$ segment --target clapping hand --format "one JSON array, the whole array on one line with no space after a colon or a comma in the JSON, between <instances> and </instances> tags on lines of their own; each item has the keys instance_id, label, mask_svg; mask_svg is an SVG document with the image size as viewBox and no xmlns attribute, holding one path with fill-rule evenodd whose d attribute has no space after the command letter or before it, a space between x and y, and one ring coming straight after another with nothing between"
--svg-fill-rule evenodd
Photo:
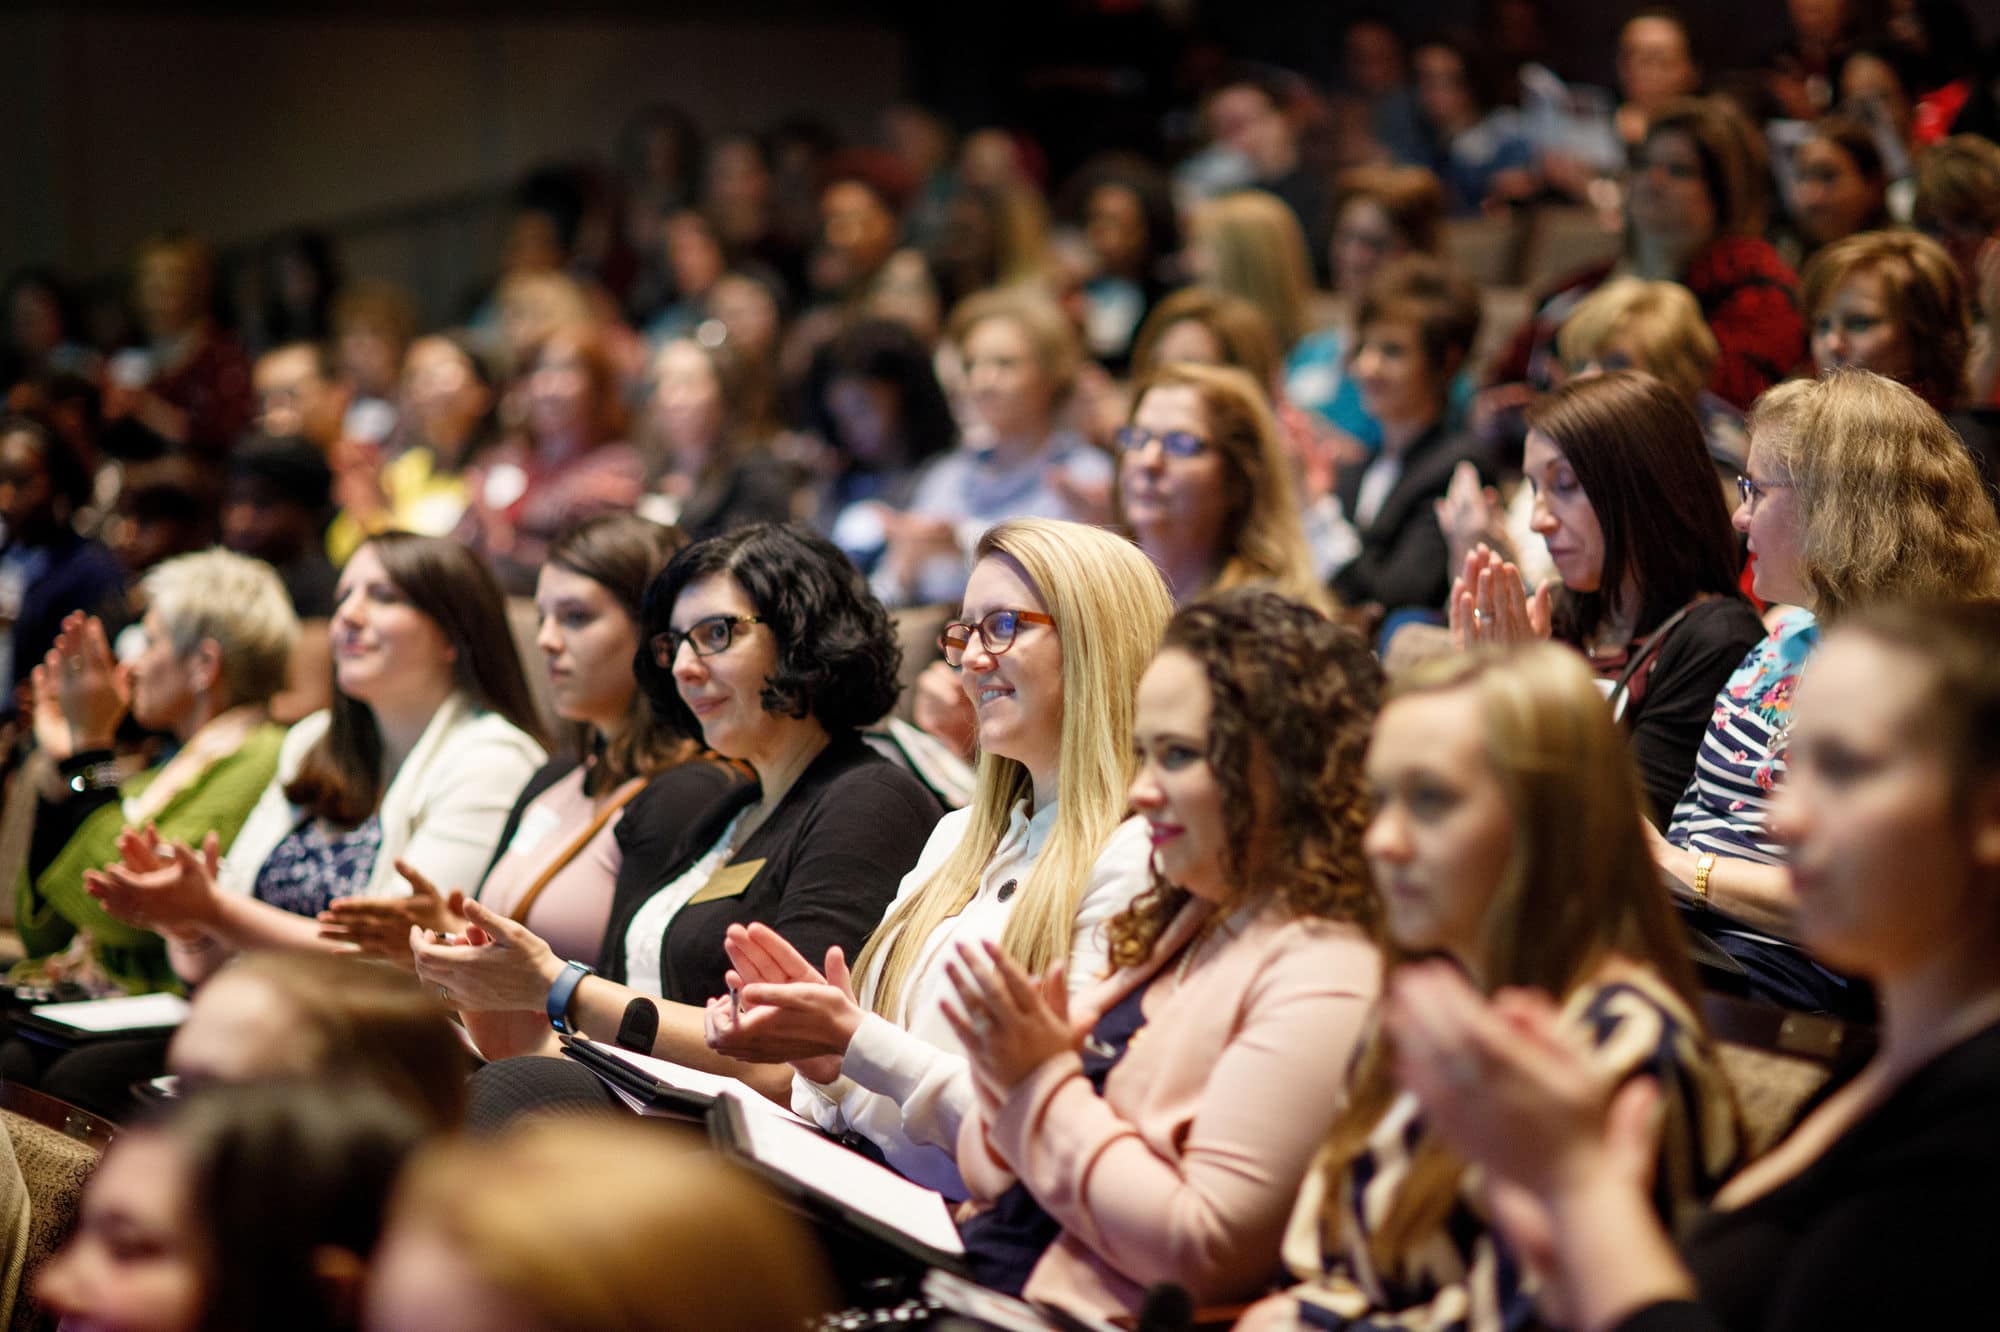
<instances>
[{"instance_id":1,"label":"clapping hand","mask_svg":"<svg viewBox=\"0 0 2000 1332\"><path fill-rule=\"evenodd\" d=\"M994 942L986 941L977 946L961 943L945 966L956 996L943 1002L943 1014L966 1051L983 1099L991 1106L999 1105L1014 1088L1049 1060L1076 1049L1081 1039L1069 1020L1063 963L1053 963L1038 983Z\"/></svg>"},{"instance_id":2,"label":"clapping hand","mask_svg":"<svg viewBox=\"0 0 2000 1332\"><path fill-rule=\"evenodd\" d=\"M63 620L53 646L30 674L34 703L33 724L38 745L60 762L76 753L112 747L118 727L129 710L131 694L129 671L116 662L100 619L74 611Z\"/></svg>"},{"instance_id":3,"label":"clapping hand","mask_svg":"<svg viewBox=\"0 0 2000 1332\"><path fill-rule=\"evenodd\" d=\"M201 927L214 918L217 900L220 856L218 839L212 831L206 835L199 853L182 843L163 844L151 824L122 832L118 838L119 861L84 874L84 887L113 917L155 931L180 931Z\"/></svg>"},{"instance_id":4,"label":"clapping hand","mask_svg":"<svg viewBox=\"0 0 2000 1332\"><path fill-rule=\"evenodd\" d=\"M414 968L414 958L408 940L412 925L436 934L457 935L468 930L463 890L453 889L445 895L428 879L404 861L396 861L397 871L411 884L411 895L400 898L341 897L333 900L317 918L320 937L338 944L336 951L394 963L407 970Z\"/></svg>"},{"instance_id":5,"label":"clapping hand","mask_svg":"<svg viewBox=\"0 0 2000 1332\"><path fill-rule=\"evenodd\" d=\"M827 951L825 973L815 970L791 944L767 925L730 926L724 944L733 965L725 978L731 993L709 1000L704 1016L705 1036L711 1049L726 1056L761 1063L789 1062L809 1080L825 1084L839 1077L842 1057L866 1014L857 1000L842 950L836 946Z\"/></svg>"}]
</instances>

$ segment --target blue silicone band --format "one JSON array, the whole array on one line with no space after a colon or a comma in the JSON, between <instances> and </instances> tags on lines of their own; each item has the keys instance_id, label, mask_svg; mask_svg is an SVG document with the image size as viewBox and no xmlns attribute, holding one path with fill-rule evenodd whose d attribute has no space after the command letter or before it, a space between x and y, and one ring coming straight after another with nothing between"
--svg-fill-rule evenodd
<instances>
[{"instance_id":1,"label":"blue silicone band","mask_svg":"<svg viewBox=\"0 0 2000 1332\"><path fill-rule=\"evenodd\" d=\"M574 992L583 978L594 973L594 968L571 959L551 987L546 1002L547 1015L555 1031L562 1034L575 1034L568 1015Z\"/></svg>"}]
</instances>

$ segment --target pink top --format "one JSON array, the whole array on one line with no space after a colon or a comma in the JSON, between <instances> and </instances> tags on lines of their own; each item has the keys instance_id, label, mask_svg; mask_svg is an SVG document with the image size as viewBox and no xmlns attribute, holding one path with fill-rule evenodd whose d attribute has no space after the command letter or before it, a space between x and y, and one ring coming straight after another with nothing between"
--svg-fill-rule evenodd
<instances>
[{"instance_id":1,"label":"pink top","mask_svg":"<svg viewBox=\"0 0 2000 1332\"><path fill-rule=\"evenodd\" d=\"M1101 1099L1092 1089L1074 1052L1049 1060L996 1107L983 1102L960 1126L958 1164L975 1200L994 1200L1018 1179L1064 1230L1027 1280L1025 1297L1101 1318L1137 1311L1147 1286L1170 1280L1186 1287L1198 1307L1260 1295L1278 1264L1281 1238L1300 1183L1340 1108L1347 1072L1380 984L1380 953L1356 927L1321 919L1291 919L1274 909L1224 922L1187 957L1181 956L1211 909L1195 903L1177 917L1143 966L1120 971L1079 999L1071 1012L1084 1030L1151 974L1172 967L1141 999L1146 1024L1108 1076Z\"/></svg>"},{"instance_id":2,"label":"pink top","mask_svg":"<svg viewBox=\"0 0 2000 1332\"><path fill-rule=\"evenodd\" d=\"M534 901L524 923L560 957L597 964L622 857L614 832L623 814L622 808L562 867ZM540 794L523 812L514 836L484 881L478 898L492 910L509 916L553 860L571 848L597 815L598 804L583 791L585 770L580 764Z\"/></svg>"}]
</instances>

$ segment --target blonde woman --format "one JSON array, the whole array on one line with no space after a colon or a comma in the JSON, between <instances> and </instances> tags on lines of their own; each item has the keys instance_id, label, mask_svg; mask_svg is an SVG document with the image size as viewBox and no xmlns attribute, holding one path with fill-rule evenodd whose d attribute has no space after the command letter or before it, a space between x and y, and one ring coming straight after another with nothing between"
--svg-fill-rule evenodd
<instances>
[{"instance_id":1,"label":"blonde woman","mask_svg":"<svg viewBox=\"0 0 2000 1332\"><path fill-rule=\"evenodd\" d=\"M1970 456L1944 420L1909 388L1869 371L1839 370L1819 380L1789 382L1763 395L1752 414L1750 451L1734 522L1753 555L1753 592L1788 607L1725 683L1665 837L1651 840L1660 869L1676 884L1691 925L1727 953L1747 972L1750 996L1786 1006L1863 1017L1873 1015L1870 999L1795 945L1797 904L1781 846L1765 823L1786 768L1793 693L1823 624L1866 604L1989 598L2000 594L2000 524Z\"/></svg>"},{"instance_id":2,"label":"blonde woman","mask_svg":"<svg viewBox=\"0 0 2000 1332\"><path fill-rule=\"evenodd\" d=\"M886 547L870 581L877 595L892 605L956 603L965 586L966 555L987 527L1011 517L1032 516L1095 522L1104 518L1112 479L1110 461L1079 435L1061 426L1058 417L1075 385L1082 355L1075 328L1054 301L1031 288L997 288L968 297L953 311L948 334L964 365L966 442L928 463L919 475L906 512L881 511Z\"/></svg>"},{"instance_id":3,"label":"blonde woman","mask_svg":"<svg viewBox=\"0 0 2000 1332\"><path fill-rule=\"evenodd\" d=\"M363 1325L378 1332L436 1332L440 1329L504 1327L519 1332L649 1332L660 1328L699 1327L706 1332L755 1332L799 1327L835 1306L833 1281L808 1227L742 1173L706 1151L699 1136L664 1132L654 1123L569 1120L528 1124L497 1138L448 1140L425 1149L410 1165L392 1198L386 1233L375 1255Z\"/></svg>"},{"instance_id":4,"label":"blonde woman","mask_svg":"<svg viewBox=\"0 0 2000 1332\"><path fill-rule=\"evenodd\" d=\"M1333 600L1315 576L1292 480L1292 469L1262 388L1242 369L1193 364L1170 364L1151 374L1139 388L1131 416L1116 436L1120 456L1115 513L1164 575L1178 604L1204 594L1257 582L1326 612Z\"/></svg>"},{"instance_id":5,"label":"blonde woman","mask_svg":"<svg viewBox=\"0 0 2000 1332\"><path fill-rule=\"evenodd\" d=\"M1735 1115L1696 1018L1684 940L1659 889L1638 826L1640 791L1626 745L1584 663L1568 650L1543 643L1509 655L1443 659L1421 665L1393 691L1375 727L1365 765L1376 808L1363 843L1394 947L1404 956L1442 955L1484 992L1510 986L1541 990L1561 1006L1563 1032L1607 1079L1653 1076L1665 1092L1655 1202L1670 1211L1709 1195L1736 1161ZM1348 1103L1294 1209L1283 1255L1299 1286L1252 1309L1239 1328L1270 1329L1300 1325L1495 1330L1549 1320L1533 1281L1490 1228L1493 1199L1425 1123L1417 1101L1394 1082L1394 1044L1378 1031L1363 1049Z\"/></svg>"},{"instance_id":6,"label":"blonde woman","mask_svg":"<svg viewBox=\"0 0 2000 1332\"><path fill-rule=\"evenodd\" d=\"M1276 196L1260 191L1244 191L1208 200L1197 206L1192 221L1191 269L1197 281L1251 301L1264 313L1285 353L1309 330L1309 305L1313 290L1311 265L1303 232L1292 210Z\"/></svg>"},{"instance_id":7,"label":"blonde woman","mask_svg":"<svg viewBox=\"0 0 2000 1332\"><path fill-rule=\"evenodd\" d=\"M967 1196L954 1158L960 1125L972 1107L975 1089L960 1044L944 1017L945 963L955 944L995 942L1032 973L1060 961L1078 991L1103 974L1109 943L1102 926L1147 887L1148 837L1142 820L1126 818L1125 790L1131 776L1134 693L1172 609L1165 585L1143 553L1107 531L1042 519L998 525L981 539L960 622L946 626L942 644L977 712L978 786L969 807L943 818L852 970L838 949L829 950L823 974L765 927L732 928L727 939L736 996L709 1004L709 1043L720 1054L794 1066L793 1108L831 1131L856 1131L876 1144L895 1169L955 1199Z\"/></svg>"}]
</instances>

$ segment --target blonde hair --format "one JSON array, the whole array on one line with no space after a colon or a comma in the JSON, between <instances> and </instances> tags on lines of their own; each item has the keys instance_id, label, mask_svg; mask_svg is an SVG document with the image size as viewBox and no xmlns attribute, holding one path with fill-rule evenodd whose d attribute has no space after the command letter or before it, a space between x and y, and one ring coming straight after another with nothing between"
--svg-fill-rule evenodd
<instances>
[{"instance_id":1,"label":"blonde hair","mask_svg":"<svg viewBox=\"0 0 2000 1332\"><path fill-rule=\"evenodd\" d=\"M2000 526L1991 497L1962 441L1938 413L1909 388L1874 372L1842 368L1815 380L1794 380L1769 389L1754 403L1749 420L1753 451L1790 479L1802 518L1800 571L1816 616L1829 621L1856 607L1878 601L1951 601L2000 595Z\"/></svg>"},{"instance_id":2,"label":"blonde hair","mask_svg":"<svg viewBox=\"0 0 2000 1332\"><path fill-rule=\"evenodd\" d=\"M1857 233L1826 245L1812 256L1801 278L1801 305L1810 328L1843 286L1859 275L1871 273L1879 277L1882 302L1910 352L1910 372L1902 381L1940 412L1953 409L1965 395L1972 326L1964 286L1953 260L1940 244L1922 234L1902 230Z\"/></svg>"},{"instance_id":3,"label":"blonde hair","mask_svg":"<svg viewBox=\"0 0 2000 1332\"><path fill-rule=\"evenodd\" d=\"M1019 891L1002 933L1001 946L1032 973L1069 956L1077 902L1094 861L1126 813L1136 687L1174 610L1167 588L1153 564L1134 545L1104 530L1071 522L1033 518L1004 521L981 536L974 560L1003 556L1017 564L1039 594L1062 645L1062 705L1056 825ZM1005 835L1015 803L1032 793L1030 772L1016 759L982 753L965 837L922 888L898 901L871 937L854 965L857 977L874 977L873 1009L899 1021L902 1002L924 945L938 927L972 901L982 870Z\"/></svg>"},{"instance_id":4,"label":"blonde hair","mask_svg":"<svg viewBox=\"0 0 2000 1332\"><path fill-rule=\"evenodd\" d=\"M1162 387L1187 387L1195 390L1205 419L1207 442L1225 463L1226 515L1217 556L1220 566L1207 592L1218 592L1257 583L1327 614L1334 608L1332 596L1315 574L1292 482L1292 467L1264 392L1249 374L1237 368L1178 363L1154 369L1135 390L1129 422L1150 390ZM1114 506L1119 523L1125 523L1121 488L1114 490Z\"/></svg>"},{"instance_id":5,"label":"blonde hair","mask_svg":"<svg viewBox=\"0 0 2000 1332\"><path fill-rule=\"evenodd\" d=\"M652 1124L566 1118L531 1122L496 1137L448 1140L421 1151L408 1167L390 1205L388 1234L429 1233L444 1241L491 1290L547 1332L752 1332L799 1327L836 1306L834 1286L811 1233L752 1179L707 1151L698 1136Z\"/></svg>"},{"instance_id":6,"label":"blonde hair","mask_svg":"<svg viewBox=\"0 0 2000 1332\"><path fill-rule=\"evenodd\" d=\"M1566 369L1574 376L1591 362L1599 360L1614 343L1634 358L1633 367L1654 375L1687 402L1697 400L1721 355L1719 345L1690 290L1677 283L1622 277L1607 282L1577 305L1560 327L1558 349Z\"/></svg>"},{"instance_id":7,"label":"blonde hair","mask_svg":"<svg viewBox=\"0 0 2000 1332\"><path fill-rule=\"evenodd\" d=\"M1471 691L1479 704L1484 755L1512 814L1512 848L1484 920L1477 967L1487 991L1518 985L1541 990L1562 1001L1616 955L1651 969L1692 1009L1695 986L1682 934L1641 834L1642 791L1628 741L1610 714L1583 658L1564 646L1543 642L1507 653L1450 656L1423 661L1392 682L1385 711L1412 697ZM1463 1164L1433 1135L1417 1146L1408 1175L1368 1242L1379 1271L1394 1272L1445 1223L1457 1199ZM1391 1042L1379 1028L1364 1049L1351 1096L1319 1159L1328 1187L1322 1221L1329 1251L1340 1235L1342 1182L1397 1095Z\"/></svg>"},{"instance_id":8,"label":"blonde hair","mask_svg":"<svg viewBox=\"0 0 2000 1332\"><path fill-rule=\"evenodd\" d=\"M1312 291L1312 269L1303 232L1289 206L1272 194L1252 189L1204 201L1195 210L1192 228L1197 239L1209 248L1214 266L1207 280L1217 288L1246 299L1263 311L1283 350L1288 350L1308 329L1308 305Z\"/></svg>"},{"instance_id":9,"label":"blonde hair","mask_svg":"<svg viewBox=\"0 0 2000 1332\"><path fill-rule=\"evenodd\" d=\"M286 685L291 655L299 634L299 622L282 582L269 564L218 548L165 560L144 574L141 585L148 602L167 626L174 657L184 660L206 640L217 643L221 675L232 705L264 704Z\"/></svg>"},{"instance_id":10,"label":"blonde hair","mask_svg":"<svg viewBox=\"0 0 2000 1332\"><path fill-rule=\"evenodd\" d=\"M948 323L948 338L961 355L975 327L992 319L1005 319L1018 325L1032 344L1041 369L1050 387L1052 404L1060 404L1072 390L1082 362L1082 345L1074 325L1053 300L1034 287L1016 285L986 289L966 297L953 308Z\"/></svg>"}]
</instances>

